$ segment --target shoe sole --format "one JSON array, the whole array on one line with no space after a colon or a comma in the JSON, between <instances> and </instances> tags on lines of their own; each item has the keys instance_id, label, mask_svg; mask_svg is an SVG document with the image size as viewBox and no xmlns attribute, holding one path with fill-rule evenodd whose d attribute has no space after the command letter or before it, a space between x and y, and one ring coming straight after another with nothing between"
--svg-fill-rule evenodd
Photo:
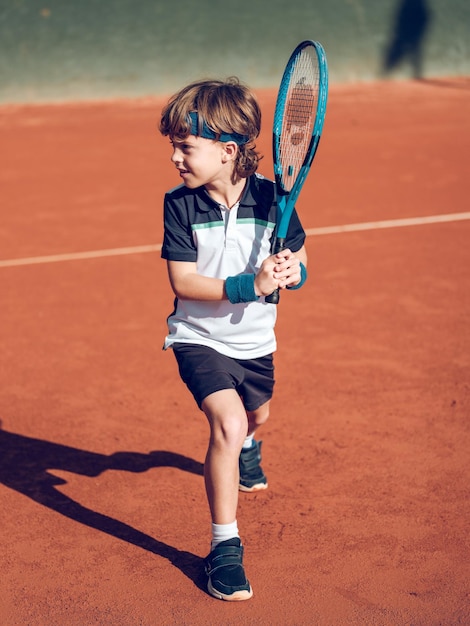
<instances>
[{"instance_id":1,"label":"shoe sole","mask_svg":"<svg viewBox=\"0 0 470 626\"><path fill-rule=\"evenodd\" d=\"M246 493L250 493L267 489L269 484L265 483L258 483L258 484L251 486L253 487L248 487L244 485L240 484L239 485L239 490Z\"/></svg>"},{"instance_id":2,"label":"shoe sole","mask_svg":"<svg viewBox=\"0 0 470 626\"><path fill-rule=\"evenodd\" d=\"M222 593L213 587L209 578L207 588L209 593L214 597L221 600L228 601L242 601L250 599L253 595L253 590L252 592L251 585L249 590L243 590L237 591L232 594L227 595Z\"/></svg>"}]
</instances>

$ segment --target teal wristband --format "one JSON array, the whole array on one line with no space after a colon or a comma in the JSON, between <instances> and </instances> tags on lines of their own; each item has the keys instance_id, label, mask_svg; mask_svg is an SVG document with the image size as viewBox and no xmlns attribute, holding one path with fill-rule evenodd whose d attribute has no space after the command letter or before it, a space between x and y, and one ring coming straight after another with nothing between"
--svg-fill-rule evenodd
<instances>
[{"instance_id":1,"label":"teal wristband","mask_svg":"<svg viewBox=\"0 0 470 626\"><path fill-rule=\"evenodd\" d=\"M301 261L300 263L301 279L299 283L297 285L289 286L286 288L290 290L295 290L301 288L306 281L307 279L307 270L303 263Z\"/></svg>"},{"instance_id":2,"label":"teal wristband","mask_svg":"<svg viewBox=\"0 0 470 626\"><path fill-rule=\"evenodd\" d=\"M239 274L239 275L228 277L225 282L225 291L229 301L233 304L252 302L259 299L255 292L254 285L255 274Z\"/></svg>"}]
</instances>

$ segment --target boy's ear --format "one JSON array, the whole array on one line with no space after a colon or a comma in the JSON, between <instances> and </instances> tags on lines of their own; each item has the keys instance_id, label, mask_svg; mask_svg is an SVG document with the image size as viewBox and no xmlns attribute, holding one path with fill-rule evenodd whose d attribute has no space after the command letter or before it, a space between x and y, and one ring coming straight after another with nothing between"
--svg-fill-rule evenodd
<instances>
[{"instance_id":1,"label":"boy's ear","mask_svg":"<svg viewBox=\"0 0 470 626\"><path fill-rule=\"evenodd\" d=\"M230 142L224 142L223 147L224 145L223 160L225 161L229 161L234 159L237 153L238 149L238 148L237 144L233 141L228 141Z\"/></svg>"}]
</instances>

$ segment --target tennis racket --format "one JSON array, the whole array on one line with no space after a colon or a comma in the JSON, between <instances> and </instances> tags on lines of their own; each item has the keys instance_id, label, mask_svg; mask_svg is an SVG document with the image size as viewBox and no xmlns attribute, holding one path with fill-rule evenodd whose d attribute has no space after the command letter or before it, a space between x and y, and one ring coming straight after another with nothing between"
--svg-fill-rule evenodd
<instances>
[{"instance_id":1,"label":"tennis racket","mask_svg":"<svg viewBox=\"0 0 470 626\"><path fill-rule=\"evenodd\" d=\"M273 155L277 202L276 230L272 250L274 255L285 248L285 240L294 206L311 167L320 139L325 117L328 89L328 70L325 52L321 44L307 39L299 44L293 52L284 71L277 98L274 117L273 134ZM268 302L277 304L279 300L279 288L264 299Z\"/></svg>"}]
</instances>

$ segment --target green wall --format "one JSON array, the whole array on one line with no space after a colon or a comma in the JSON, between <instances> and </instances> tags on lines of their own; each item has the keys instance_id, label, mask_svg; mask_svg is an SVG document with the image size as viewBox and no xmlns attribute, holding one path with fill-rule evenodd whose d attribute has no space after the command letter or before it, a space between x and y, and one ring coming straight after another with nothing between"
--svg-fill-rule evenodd
<instances>
[{"instance_id":1,"label":"green wall","mask_svg":"<svg viewBox=\"0 0 470 626\"><path fill-rule=\"evenodd\" d=\"M0 103L168 94L188 81L205 76L225 76L235 74L253 87L276 86L291 50L302 39L318 39L326 49L332 82L370 81L382 76L402 78L417 74L423 77L470 75L470 0L238 0L229 2L204 0L0 0ZM389 71L383 72L385 52L395 39L395 55ZM404 21L397 27L396 12L404 2L409 9ZM423 20L423 3L429 19Z\"/></svg>"}]
</instances>

